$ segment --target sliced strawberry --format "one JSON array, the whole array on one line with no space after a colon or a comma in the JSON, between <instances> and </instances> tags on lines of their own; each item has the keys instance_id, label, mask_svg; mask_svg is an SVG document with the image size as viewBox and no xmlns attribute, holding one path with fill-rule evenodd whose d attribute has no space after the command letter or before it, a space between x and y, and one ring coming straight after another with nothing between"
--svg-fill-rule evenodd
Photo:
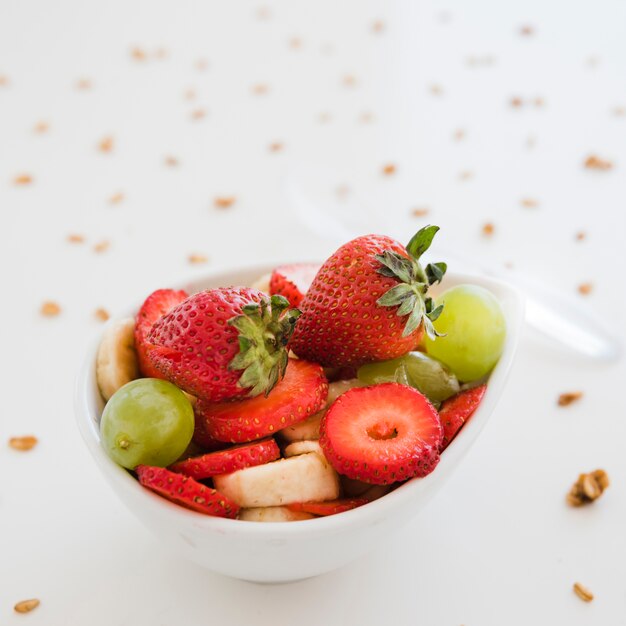
<instances>
[{"instance_id":1,"label":"sliced strawberry","mask_svg":"<svg viewBox=\"0 0 626 626\"><path fill-rule=\"evenodd\" d=\"M146 377L164 379L163 374L156 369L147 355L151 349L151 345L147 340L147 336L155 322L189 296L184 290L176 291L169 289L161 289L152 293L144 302L136 316L135 333L135 345L141 373Z\"/></svg>"},{"instance_id":2,"label":"sliced strawberry","mask_svg":"<svg viewBox=\"0 0 626 626\"><path fill-rule=\"evenodd\" d=\"M353 499L339 499L331 501L321 502L299 502L286 505L291 511L308 513L320 516L326 516L341 513L358 507L368 503L369 500L362 498L357 498Z\"/></svg>"},{"instance_id":3,"label":"sliced strawberry","mask_svg":"<svg viewBox=\"0 0 626 626\"><path fill-rule=\"evenodd\" d=\"M273 270L270 280L270 295L278 294L284 296L290 303L291 307L297 307L300 303L320 268L320 264L300 263L280 266Z\"/></svg>"},{"instance_id":4,"label":"sliced strawberry","mask_svg":"<svg viewBox=\"0 0 626 626\"><path fill-rule=\"evenodd\" d=\"M196 481L192 478L158 467L139 465L136 470L140 483L147 488L175 503L192 510L209 515L234 519L237 515L240 507L219 492Z\"/></svg>"},{"instance_id":5,"label":"sliced strawberry","mask_svg":"<svg viewBox=\"0 0 626 626\"><path fill-rule=\"evenodd\" d=\"M203 400L198 401L195 408L196 418L196 432L201 429L214 439L235 443L247 442L266 437L296 422L301 421L314 414L324 406L328 392L328 383L320 365L297 359L290 359L283 379L279 381L267 397L261 395L244 400L209 404Z\"/></svg>"},{"instance_id":6,"label":"sliced strawberry","mask_svg":"<svg viewBox=\"0 0 626 626\"><path fill-rule=\"evenodd\" d=\"M439 460L439 449L442 437L442 428L436 410L422 394L413 388L396 383L386 383L368 387L352 388L337 398L321 420L320 443L325 455L336 471L351 478L374 484L388 484L417 476L423 477L433 471Z\"/></svg>"},{"instance_id":7,"label":"sliced strawberry","mask_svg":"<svg viewBox=\"0 0 626 626\"><path fill-rule=\"evenodd\" d=\"M446 400L442 404L439 411L439 415L443 429L443 439L441 448L441 452L449 445L463 425L472 415L480 403L486 390L486 385L482 385L471 389L465 390Z\"/></svg>"},{"instance_id":8,"label":"sliced strawberry","mask_svg":"<svg viewBox=\"0 0 626 626\"><path fill-rule=\"evenodd\" d=\"M225 449L229 446L228 442L219 441L211 436L207 430L205 420L199 417L197 402L194 407L195 419L195 427L192 441L199 446L208 452L212 452Z\"/></svg>"},{"instance_id":9,"label":"sliced strawberry","mask_svg":"<svg viewBox=\"0 0 626 626\"><path fill-rule=\"evenodd\" d=\"M260 465L276 460L280 457L280 451L274 439L269 439L252 443L244 444L224 450L190 458L176 463L170 466L171 471L178 472L197 480L205 479L220 474L228 474L238 470L253 466Z\"/></svg>"}]
</instances>

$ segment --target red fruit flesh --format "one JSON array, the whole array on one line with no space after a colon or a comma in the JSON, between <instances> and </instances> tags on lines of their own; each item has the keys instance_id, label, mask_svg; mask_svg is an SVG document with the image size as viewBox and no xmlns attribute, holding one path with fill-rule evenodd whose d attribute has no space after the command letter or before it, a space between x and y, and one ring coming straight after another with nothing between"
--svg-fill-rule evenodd
<instances>
[{"instance_id":1,"label":"red fruit flesh","mask_svg":"<svg viewBox=\"0 0 626 626\"><path fill-rule=\"evenodd\" d=\"M226 449L230 445L226 442L219 441L213 438L207 431L205 421L199 418L197 408L197 406L194 406L195 422L195 427L192 441L199 446L210 452Z\"/></svg>"},{"instance_id":2,"label":"red fruit flesh","mask_svg":"<svg viewBox=\"0 0 626 626\"><path fill-rule=\"evenodd\" d=\"M154 366L149 358L148 354L152 347L146 339L155 322L165 315L173 308L189 296L184 290L176 291L169 289L161 289L154 292L146 299L136 315L135 334L135 345L140 371L145 377L156 378L164 378L163 374Z\"/></svg>"},{"instance_id":3,"label":"red fruit flesh","mask_svg":"<svg viewBox=\"0 0 626 626\"><path fill-rule=\"evenodd\" d=\"M246 288L221 288L195 294L173 309L152 327L148 340L156 346L150 351L150 358L156 368L169 380L187 392L202 398L218 401L247 395L249 389L237 386L242 371L227 368L239 351L238 331L227 322L235 316L240 315L245 305L259 302L263 296L262 291Z\"/></svg>"},{"instance_id":4,"label":"red fruit flesh","mask_svg":"<svg viewBox=\"0 0 626 626\"><path fill-rule=\"evenodd\" d=\"M377 304L377 300L400 283L396 278L384 276L377 271L383 266L374 256L387 250L395 252L404 257L408 256L404 246L387 236L369 235L354 240L341 247L321 267L299 307L302 311L290 343L290 348L301 358L330 367L356 366L369 362L395 358L413 350L419 343L422 333L422 325L404 338L402 334L407 318L396 315L398 307L388 307Z\"/></svg>"},{"instance_id":5,"label":"red fruit flesh","mask_svg":"<svg viewBox=\"0 0 626 626\"><path fill-rule=\"evenodd\" d=\"M263 441L237 446L224 450L190 458L172 465L169 469L175 472L179 472L196 480L200 480L221 474L227 474L248 467L265 464L280 458L280 451L276 443L272 438Z\"/></svg>"},{"instance_id":6,"label":"red fruit flesh","mask_svg":"<svg viewBox=\"0 0 626 626\"><path fill-rule=\"evenodd\" d=\"M296 512L304 512L320 516L326 516L341 513L358 507L368 503L369 501L363 498L357 498L353 499L341 499L323 502L308 502L294 503L287 505L287 508Z\"/></svg>"},{"instance_id":7,"label":"red fruit flesh","mask_svg":"<svg viewBox=\"0 0 626 626\"><path fill-rule=\"evenodd\" d=\"M443 402L439 411L439 415L443 429L443 439L441 449L442 452L450 443L464 424L472 415L480 403L488 386L482 385L477 387L463 391L448 399Z\"/></svg>"},{"instance_id":8,"label":"red fruit flesh","mask_svg":"<svg viewBox=\"0 0 626 626\"><path fill-rule=\"evenodd\" d=\"M316 364L296 359L290 359L287 367L285 376L274 388L267 397L262 395L240 401L213 404L200 400L196 405L196 431L200 428L214 439L235 443L248 442L268 436L292 424L306 419L321 409L324 405L328 392L328 383L320 366Z\"/></svg>"},{"instance_id":9,"label":"red fruit flesh","mask_svg":"<svg viewBox=\"0 0 626 626\"><path fill-rule=\"evenodd\" d=\"M173 502L191 510L208 515L234 519L237 515L240 507L216 490L199 483L192 478L158 467L139 465L136 470L140 483L145 487Z\"/></svg>"},{"instance_id":10,"label":"red fruit flesh","mask_svg":"<svg viewBox=\"0 0 626 626\"><path fill-rule=\"evenodd\" d=\"M270 295L276 294L284 296L290 303L294 307L298 307L317 273L320 268L319 264L300 263L296 264L278 266L272 273L270 280Z\"/></svg>"},{"instance_id":11,"label":"red fruit flesh","mask_svg":"<svg viewBox=\"0 0 626 626\"><path fill-rule=\"evenodd\" d=\"M432 472L439 460L439 449L442 437L442 428L436 410L422 394L413 388L396 383L386 383L378 385L352 389L339 396L322 418L320 430L320 443L325 455L336 471L350 478L373 484L388 484L417 476L422 477Z\"/></svg>"}]
</instances>

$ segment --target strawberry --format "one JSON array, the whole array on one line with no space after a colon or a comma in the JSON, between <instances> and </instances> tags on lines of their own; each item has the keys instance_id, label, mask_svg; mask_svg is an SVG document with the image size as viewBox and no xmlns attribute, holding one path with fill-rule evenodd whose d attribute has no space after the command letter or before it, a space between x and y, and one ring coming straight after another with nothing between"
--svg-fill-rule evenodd
<instances>
[{"instance_id":1,"label":"strawberry","mask_svg":"<svg viewBox=\"0 0 626 626\"><path fill-rule=\"evenodd\" d=\"M205 479L220 474L228 474L243 468L264 464L280 458L280 451L273 438L261 441L237 446L224 450L186 459L169 466L171 471L178 472L197 480Z\"/></svg>"},{"instance_id":2,"label":"strawberry","mask_svg":"<svg viewBox=\"0 0 626 626\"><path fill-rule=\"evenodd\" d=\"M145 377L156 378L164 378L160 371L155 368L148 356L151 346L147 341L147 337L154 323L178 304L189 296L184 290L176 291L169 289L160 289L149 295L137 313L135 323L135 345L140 371Z\"/></svg>"},{"instance_id":3,"label":"strawberry","mask_svg":"<svg viewBox=\"0 0 626 626\"><path fill-rule=\"evenodd\" d=\"M195 427L192 440L194 444L198 445L206 451L210 452L222 450L228 447L229 444L226 442L218 441L209 434L206 429L205 422L198 417L196 406L194 406L194 412L196 416L195 421Z\"/></svg>"},{"instance_id":4,"label":"strawberry","mask_svg":"<svg viewBox=\"0 0 626 626\"><path fill-rule=\"evenodd\" d=\"M259 396L235 402L225 402L214 404L201 400L196 405L196 430L201 428L214 439L236 443L251 441L262 438L313 415L324 406L328 392L328 384L322 369L319 365L296 359L290 359L285 376L267 396Z\"/></svg>"},{"instance_id":5,"label":"strawberry","mask_svg":"<svg viewBox=\"0 0 626 626\"><path fill-rule=\"evenodd\" d=\"M189 477L158 467L140 465L135 469L140 483L147 488L175 503L195 511L209 515L234 519L237 515L240 507L217 491L202 484Z\"/></svg>"},{"instance_id":6,"label":"strawberry","mask_svg":"<svg viewBox=\"0 0 626 626\"><path fill-rule=\"evenodd\" d=\"M432 472L439 460L439 449L442 437L442 427L436 410L422 394L413 388L396 383L385 383L368 387L353 388L338 397L322 418L320 430L320 444L325 456L337 472L350 478L373 484L388 484L417 476L422 477Z\"/></svg>"},{"instance_id":7,"label":"strawberry","mask_svg":"<svg viewBox=\"0 0 626 626\"><path fill-rule=\"evenodd\" d=\"M459 392L459 393L443 402L439 411L439 415L443 429L443 439L441 448L441 452L449 445L463 425L472 415L480 403L486 390L486 385L484 384L477 387Z\"/></svg>"},{"instance_id":8,"label":"strawberry","mask_svg":"<svg viewBox=\"0 0 626 626\"><path fill-rule=\"evenodd\" d=\"M363 505L370 501L363 498L356 498L352 499L340 499L331 501L319 502L299 502L286 505L291 511L308 513L320 516L326 516L341 513Z\"/></svg>"},{"instance_id":9,"label":"strawberry","mask_svg":"<svg viewBox=\"0 0 626 626\"><path fill-rule=\"evenodd\" d=\"M319 264L303 263L292 264L280 266L274 269L271 275L270 282L270 294L276 294L284 296L290 303L291 306L298 307L319 269Z\"/></svg>"},{"instance_id":10,"label":"strawberry","mask_svg":"<svg viewBox=\"0 0 626 626\"><path fill-rule=\"evenodd\" d=\"M429 246L439 227L427 226L419 231L406 247L386 236L370 235L357 238L339 248L321 267L299 307L302 312L290 343L291 349L301 358L319 363L324 366L357 366L368 362L391 359L405 354L417 346L424 330L431 336L437 335L432 323L441 314L442 306L434 307L433 300L425 295L429 286L441 280L446 270L446 263L429 264L424 270L418 260Z\"/></svg>"},{"instance_id":11,"label":"strawberry","mask_svg":"<svg viewBox=\"0 0 626 626\"><path fill-rule=\"evenodd\" d=\"M298 309L286 310L289 302L281 296L268 297L257 289L231 287L203 291L190 296L155 323L147 338L153 346L148 355L156 368L169 380L188 393L213 402L245 396L254 396L269 392L284 374L288 359L286 345L299 315Z\"/></svg>"}]
</instances>

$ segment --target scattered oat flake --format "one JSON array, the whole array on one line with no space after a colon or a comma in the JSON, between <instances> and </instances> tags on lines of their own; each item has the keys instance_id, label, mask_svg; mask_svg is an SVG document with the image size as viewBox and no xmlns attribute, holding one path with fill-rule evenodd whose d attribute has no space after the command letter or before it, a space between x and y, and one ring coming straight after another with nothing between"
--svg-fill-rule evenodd
<instances>
[{"instance_id":1,"label":"scattered oat flake","mask_svg":"<svg viewBox=\"0 0 626 626\"><path fill-rule=\"evenodd\" d=\"M592 472L580 474L577 481L573 484L567 495L566 501L573 507L578 507L592 503L599 498L610 484L608 474L603 470L599 469Z\"/></svg>"},{"instance_id":2,"label":"scattered oat flake","mask_svg":"<svg viewBox=\"0 0 626 626\"><path fill-rule=\"evenodd\" d=\"M114 145L114 140L112 136L104 136L100 141L98 145L99 151L106 153L112 152Z\"/></svg>"},{"instance_id":3,"label":"scattered oat flake","mask_svg":"<svg viewBox=\"0 0 626 626\"><path fill-rule=\"evenodd\" d=\"M78 234L69 234L66 239L69 243L76 244L80 244L84 243L85 239L84 235Z\"/></svg>"},{"instance_id":4,"label":"scattered oat flake","mask_svg":"<svg viewBox=\"0 0 626 626\"><path fill-rule=\"evenodd\" d=\"M291 49L295 50L299 50L302 46L302 40L298 37L293 37L289 40L288 44Z\"/></svg>"},{"instance_id":5,"label":"scattered oat flake","mask_svg":"<svg viewBox=\"0 0 626 626\"><path fill-rule=\"evenodd\" d=\"M130 54L132 59L136 61L145 61L147 57L147 56L145 52L142 48L136 46L132 48L131 49Z\"/></svg>"},{"instance_id":6,"label":"scattered oat flake","mask_svg":"<svg viewBox=\"0 0 626 626\"><path fill-rule=\"evenodd\" d=\"M586 239L586 235L587 236L585 231L578 231L575 235L575 239L578 241L582 241Z\"/></svg>"},{"instance_id":7,"label":"scattered oat flake","mask_svg":"<svg viewBox=\"0 0 626 626\"><path fill-rule=\"evenodd\" d=\"M40 312L42 316L49 317L56 317L61 313L61 309L60 305L53 301L44 301L40 308Z\"/></svg>"},{"instance_id":8,"label":"scattered oat flake","mask_svg":"<svg viewBox=\"0 0 626 626\"><path fill-rule=\"evenodd\" d=\"M97 308L94 312L94 317L98 320L102 322L106 322L110 317L109 313L106 309L102 308Z\"/></svg>"},{"instance_id":9,"label":"scattered oat flake","mask_svg":"<svg viewBox=\"0 0 626 626\"><path fill-rule=\"evenodd\" d=\"M489 222L486 222L482 227L482 233L484 236L488 236L488 237L493 235L495 231L495 227L493 223Z\"/></svg>"},{"instance_id":10,"label":"scattered oat flake","mask_svg":"<svg viewBox=\"0 0 626 626\"><path fill-rule=\"evenodd\" d=\"M587 66L592 69L596 68L600 63L600 59L598 57L592 56L593 57L589 57L586 61Z\"/></svg>"},{"instance_id":11,"label":"scattered oat flake","mask_svg":"<svg viewBox=\"0 0 626 626\"><path fill-rule=\"evenodd\" d=\"M76 81L75 86L77 90L84 90L82 91L90 90L92 87L92 82L90 79L86 78L80 78Z\"/></svg>"},{"instance_id":12,"label":"scattered oat flake","mask_svg":"<svg viewBox=\"0 0 626 626\"><path fill-rule=\"evenodd\" d=\"M343 86L352 88L356 86L358 82L356 77L351 74L347 74L342 77L342 81Z\"/></svg>"},{"instance_id":13,"label":"scattered oat flake","mask_svg":"<svg viewBox=\"0 0 626 626\"><path fill-rule=\"evenodd\" d=\"M155 58L159 59L160 60L166 59L169 55L169 51L164 47L160 47L155 50L154 54Z\"/></svg>"},{"instance_id":14,"label":"scattered oat flake","mask_svg":"<svg viewBox=\"0 0 626 626\"><path fill-rule=\"evenodd\" d=\"M463 129L459 128L454 131L453 135L453 139L456 141L462 141L465 137L467 132Z\"/></svg>"},{"instance_id":15,"label":"scattered oat flake","mask_svg":"<svg viewBox=\"0 0 626 626\"><path fill-rule=\"evenodd\" d=\"M388 176L396 173L397 169L396 165L391 163L383 166L382 171L383 174Z\"/></svg>"},{"instance_id":16,"label":"scattered oat flake","mask_svg":"<svg viewBox=\"0 0 626 626\"><path fill-rule=\"evenodd\" d=\"M205 71L208 69L209 65L208 60L203 58L201 58L196 60L194 64L194 68L198 71Z\"/></svg>"},{"instance_id":17,"label":"scattered oat flake","mask_svg":"<svg viewBox=\"0 0 626 626\"><path fill-rule=\"evenodd\" d=\"M9 80L7 76L3 75L0 75L0 86L6 86L9 84Z\"/></svg>"},{"instance_id":18,"label":"scattered oat flake","mask_svg":"<svg viewBox=\"0 0 626 626\"><path fill-rule=\"evenodd\" d=\"M379 19L377 20L376 20L372 23L371 28L372 33L377 34L384 32L386 25L384 21Z\"/></svg>"},{"instance_id":19,"label":"scattered oat flake","mask_svg":"<svg viewBox=\"0 0 626 626\"><path fill-rule=\"evenodd\" d=\"M33 130L36 134L41 134L46 133L49 129L49 123L45 121L39 121L34 125Z\"/></svg>"},{"instance_id":20,"label":"scattered oat flake","mask_svg":"<svg viewBox=\"0 0 626 626\"><path fill-rule=\"evenodd\" d=\"M32 183L33 182L33 178L31 174L22 173L24 174L19 174L14 177L13 182L16 185L28 185Z\"/></svg>"},{"instance_id":21,"label":"scattered oat flake","mask_svg":"<svg viewBox=\"0 0 626 626\"><path fill-rule=\"evenodd\" d=\"M267 84L263 83L258 83L254 85L253 85L251 89L253 94L256 95L265 95L269 92L269 88Z\"/></svg>"},{"instance_id":22,"label":"scattered oat flake","mask_svg":"<svg viewBox=\"0 0 626 626\"><path fill-rule=\"evenodd\" d=\"M535 34L535 30L533 26L531 25L522 25L519 30L519 34L522 36L532 36Z\"/></svg>"},{"instance_id":23,"label":"scattered oat flake","mask_svg":"<svg viewBox=\"0 0 626 626\"><path fill-rule=\"evenodd\" d=\"M93 251L97 253L102 253L106 252L109 248L110 246L110 242L106 240L102 240L94 245L93 247Z\"/></svg>"},{"instance_id":24,"label":"scattered oat flake","mask_svg":"<svg viewBox=\"0 0 626 626\"><path fill-rule=\"evenodd\" d=\"M521 107L523 105L523 101L521 97L517 96L515 96L510 99L509 103L511 107L517 108Z\"/></svg>"},{"instance_id":25,"label":"scattered oat flake","mask_svg":"<svg viewBox=\"0 0 626 626\"><path fill-rule=\"evenodd\" d=\"M423 217L429 214L430 210L429 208L415 208L411 210L411 214L415 217Z\"/></svg>"},{"instance_id":26,"label":"scattered oat flake","mask_svg":"<svg viewBox=\"0 0 626 626\"><path fill-rule=\"evenodd\" d=\"M321 123L327 123L331 121L332 117L332 115L328 112L321 112L318 116L318 121Z\"/></svg>"},{"instance_id":27,"label":"scattered oat flake","mask_svg":"<svg viewBox=\"0 0 626 626\"><path fill-rule=\"evenodd\" d=\"M122 192L117 192L115 193L109 197L109 203L112 204L117 204L121 203L124 199L126 195Z\"/></svg>"},{"instance_id":28,"label":"scattered oat flake","mask_svg":"<svg viewBox=\"0 0 626 626\"><path fill-rule=\"evenodd\" d=\"M621 117L626 116L626 107L624 106L617 106L612 109L612 112L614 116L616 116Z\"/></svg>"},{"instance_id":29,"label":"scattered oat flake","mask_svg":"<svg viewBox=\"0 0 626 626\"><path fill-rule=\"evenodd\" d=\"M545 99L539 96L534 98L533 103L535 107L540 108L544 106L545 104Z\"/></svg>"},{"instance_id":30,"label":"scattered oat flake","mask_svg":"<svg viewBox=\"0 0 626 626\"><path fill-rule=\"evenodd\" d=\"M573 586L573 590L579 598L585 602L591 602L594 598L593 593L587 588L577 581Z\"/></svg>"},{"instance_id":31,"label":"scattered oat flake","mask_svg":"<svg viewBox=\"0 0 626 626\"><path fill-rule=\"evenodd\" d=\"M373 113L369 111L364 111L359 114L359 122L364 124L368 124L374 121L375 117Z\"/></svg>"},{"instance_id":32,"label":"scattered oat flake","mask_svg":"<svg viewBox=\"0 0 626 626\"><path fill-rule=\"evenodd\" d=\"M557 402L558 406L567 406L579 400L583 397L583 392L579 391L574 392L566 392L559 395Z\"/></svg>"},{"instance_id":33,"label":"scattered oat flake","mask_svg":"<svg viewBox=\"0 0 626 626\"><path fill-rule=\"evenodd\" d=\"M40 605L40 601L37 599L30 599L24 600L19 602L14 605L14 610L19 613L27 613L35 609Z\"/></svg>"},{"instance_id":34,"label":"scattered oat flake","mask_svg":"<svg viewBox=\"0 0 626 626\"><path fill-rule=\"evenodd\" d=\"M13 449L17 451L28 451L37 446L38 440L35 436L31 435L26 436L12 437L9 440L9 446Z\"/></svg>"},{"instance_id":35,"label":"scattered oat flake","mask_svg":"<svg viewBox=\"0 0 626 626\"><path fill-rule=\"evenodd\" d=\"M431 84L429 88L431 94L437 96L443 95L444 90L442 86L438 84Z\"/></svg>"},{"instance_id":36,"label":"scattered oat flake","mask_svg":"<svg viewBox=\"0 0 626 626\"><path fill-rule=\"evenodd\" d=\"M349 194L351 190L349 186L345 184L341 184L336 187L335 192L337 196L341 199L345 199Z\"/></svg>"},{"instance_id":37,"label":"scattered oat flake","mask_svg":"<svg viewBox=\"0 0 626 626\"><path fill-rule=\"evenodd\" d=\"M468 170L464 170L460 172L458 176L460 180L465 181L470 179L473 178L474 174L472 171Z\"/></svg>"},{"instance_id":38,"label":"scattered oat flake","mask_svg":"<svg viewBox=\"0 0 626 626\"><path fill-rule=\"evenodd\" d=\"M607 160L596 155L589 155L586 159L583 166L589 169L593 169L602 171L606 171L612 169L613 165L611 161Z\"/></svg>"},{"instance_id":39,"label":"scattered oat flake","mask_svg":"<svg viewBox=\"0 0 626 626\"><path fill-rule=\"evenodd\" d=\"M279 152L283 150L284 146L285 145L281 142L273 142L269 144L269 151L272 152Z\"/></svg>"},{"instance_id":40,"label":"scattered oat flake","mask_svg":"<svg viewBox=\"0 0 626 626\"><path fill-rule=\"evenodd\" d=\"M526 146L528 149L532 149L536 146L537 140L535 136L533 135L529 135L526 140Z\"/></svg>"},{"instance_id":41,"label":"scattered oat flake","mask_svg":"<svg viewBox=\"0 0 626 626\"><path fill-rule=\"evenodd\" d=\"M183 96L185 100L194 100L197 96L196 92L193 88L189 88L184 91Z\"/></svg>"},{"instance_id":42,"label":"scattered oat flake","mask_svg":"<svg viewBox=\"0 0 626 626\"><path fill-rule=\"evenodd\" d=\"M164 164L169 167L176 167L180 164L178 159L173 156L169 155L164 158Z\"/></svg>"},{"instance_id":43,"label":"scattered oat flake","mask_svg":"<svg viewBox=\"0 0 626 626\"><path fill-rule=\"evenodd\" d=\"M197 108L192 111L190 115L191 119L195 121L203 119L206 115L206 111L205 110L201 108Z\"/></svg>"},{"instance_id":44,"label":"scattered oat flake","mask_svg":"<svg viewBox=\"0 0 626 626\"><path fill-rule=\"evenodd\" d=\"M525 197L527 198L522 198L520 202L522 207L527 208L537 208L539 205L539 201L533 198Z\"/></svg>"},{"instance_id":45,"label":"scattered oat flake","mask_svg":"<svg viewBox=\"0 0 626 626\"><path fill-rule=\"evenodd\" d=\"M189 263L194 264L203 264L207 262L208 261L208 257L204 255L195 253L193 253L188 256L188 259Z\"/></svg>"},{"instance_id":46,"label":"scattered oat flake","mask_svg":"<svg viewBox=\"0 0 626 626\"><path fill-rule=\"evenodd\" d=\"M217 208L229 208L235 203L236 199L234 196L219 196L214 199L214 206Z\"/></svg>"},{"instance_id":47,"label":"scattered oat flake","mask_svg":"<svg viewBox=\"0 0 626 626\"><path fill-rule=\"evenodd\" d=\"M592 283L588 282L584 282L586 283L581 283L578 287L578 292L582 295L588 295L592 292L593 288L593 287Z\"/></svg>"},{"instance_id":48,"label":"scattered oat flake","mask_svg":"<svg viewBox=\"0 0 626 626\"><path fill-rule=\"evenodd\" d=\"M260 6L262 7L258 7L256 11L256 15L257 19L262 20L266 20L272 17L272 12L270 8L266 6Z\"/></svg>"}]
</instances>

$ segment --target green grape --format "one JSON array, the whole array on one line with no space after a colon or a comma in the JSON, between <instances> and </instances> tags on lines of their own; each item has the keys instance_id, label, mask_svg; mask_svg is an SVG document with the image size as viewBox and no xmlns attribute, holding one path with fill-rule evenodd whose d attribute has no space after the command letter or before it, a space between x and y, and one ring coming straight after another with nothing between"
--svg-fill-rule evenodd
<instances>
[{"instance_id":1,"label":"green grape","mask_svg":"<svg viewBox=\"0 0 626 626\"><path fill-rule=\"evenodd\" d=\"M137 465L142 464L164 467L172 463L180 457L190 442L194 431L194 413L191 404L185 395L175 385L163 380L146 378L132 381L119 389L110 399L106 405L101 418L100 427L103 445L112 459L119 464L129 469L134 469Z\"/></svg>"},{"instance_id":2,"label":"green grape","mask_svg":"<svg viewBox=\"0 0 626 626\"><path fill-rule=\"evenodd\" d=\"M412 386L428 397L432 402L437 404L457 393L460 388L457 378L441 363L435 359L421 352L413 352L401 357L381 362L367 364L359 368L357 375L360 380L368 384L378 384L384 382L396 382Z\"/></svg>"},{"instance_id":3,"label":"green grape","mask_svg":"<svg viewBox=\"0 0 626 626\"><path fill-rule=\"evenodd\" d=\"M462 382L470 382L481 378L490 372L500 357L503 347L506 333L505 320L500 304L494 295L486 289L475 285L459 285L448 290L437 298L436 305L443 304L443 311L434 324L435 329L446 336L424 339L427 353L445 363Z\"/></svg>"}]
</instances>

